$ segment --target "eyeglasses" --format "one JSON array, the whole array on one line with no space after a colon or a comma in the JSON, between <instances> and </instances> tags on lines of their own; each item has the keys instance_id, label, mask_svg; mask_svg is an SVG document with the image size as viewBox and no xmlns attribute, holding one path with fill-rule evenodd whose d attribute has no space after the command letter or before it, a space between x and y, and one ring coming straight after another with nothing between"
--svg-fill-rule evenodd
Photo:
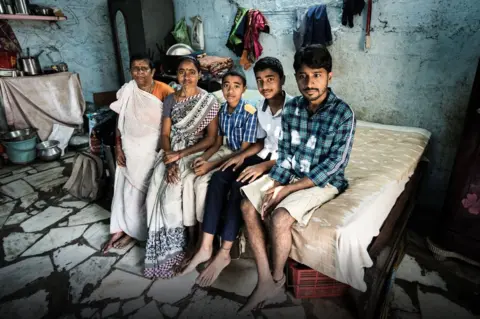
<instances>
[{"instance_id":1,"label":"eyeglasses","mask_svg":"<svg viewBox=\"0 0 480 319\"><path fill-rule=\"evenodd\" d=\"M151 69L147 67L134 67L129 70L133 73L138 73L142 72L144 73L148 73Z\"/></svg>"}]
</instances>

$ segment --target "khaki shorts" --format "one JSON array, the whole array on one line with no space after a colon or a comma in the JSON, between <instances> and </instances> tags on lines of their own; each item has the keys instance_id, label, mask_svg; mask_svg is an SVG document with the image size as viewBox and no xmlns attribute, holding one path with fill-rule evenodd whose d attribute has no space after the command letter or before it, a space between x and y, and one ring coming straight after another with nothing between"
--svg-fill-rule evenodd
<instances>
[{"instance_id":1,"label":"khaki shorts","mask_svg":"<svg viewBox=\"0 0 480 319\"><path fill-rule=\"evenodd\" d=\"M291 194L281 201L275 208L285 208L293 218L302 226L306 226L308 223L313 213L316 209L335 197L339 193L337 188L327 183L327 186L323 188L319 187L313 187L295 192ZM264 195L266 191L274 186L274 180L267 175L264 176L250 184L241 188L242 195L251 202L258 212L260 212Z\"/></svg>"}]
</instances>

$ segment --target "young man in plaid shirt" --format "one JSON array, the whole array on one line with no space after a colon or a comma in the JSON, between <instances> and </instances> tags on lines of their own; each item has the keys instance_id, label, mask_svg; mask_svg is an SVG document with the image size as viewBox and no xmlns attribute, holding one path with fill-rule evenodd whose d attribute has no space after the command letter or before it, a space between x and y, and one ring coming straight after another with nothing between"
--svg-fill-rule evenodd
<instances>
[{"instance_id":1,"label":"young man in plaid shirt","mask_svg":"<svg viewBox=\"0 0 480 319\"><path fill-rule=\"evenodd\" d=\"M306 226L315 210L344 190L349 185L344 175L344 170L348 162L353 141L356 121L352 109L335 95L328 86L332 78L332 60L327 48L319 45L311 45L297 51L294 60L294 67L297 84L302 96L295 97L285 105L282 116L282 134L279 140L277 162L268 175L263 177L251 184L241 189L246 198L242 203L242 211L248 233L248 238L256 259L258 272L258 284L241 311L249 311L281 291L285 282L284 268L292 246L291 226L295 223ZM273 250L273 274L269 264L266 247L266 236L261 223L267 217L269 221L270 237Z\"/></svg>"}]
</instances>

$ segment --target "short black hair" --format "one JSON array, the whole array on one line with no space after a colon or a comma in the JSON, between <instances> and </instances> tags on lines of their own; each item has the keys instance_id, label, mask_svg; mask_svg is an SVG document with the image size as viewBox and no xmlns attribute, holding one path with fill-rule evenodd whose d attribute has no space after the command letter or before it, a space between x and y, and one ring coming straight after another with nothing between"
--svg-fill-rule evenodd
<instances>
[{"instance_id":1,"label":"short black hair","mask_svg":"<svg viewBox=\"0 0 480 319\"><path fill-rule=\"evenodd\" d=\"M281 63L277 58L273 57L265 57L260 59L259 59L254 66L254 71L255 75L258 72L263 71L267 69L270 69L279 75L280 79L284 77L284 72L283 67Z\"/></svg>"},{"instance_id":2,"label":"short black hair","mask_svg":"<svg viewBox=\"0 0 480 319\"><path fill-rule=\"evenodd\" d=\"M137 54L133 54L130 58L130 67L132 66L133 62L141 60L143 60L147 61L148 64L151 70L152 69L154 68L154 64L150 57L150 56L145 53L139 53Z\"/></svg>"},{"instance_id":3,"label":"short black hair","mask_svg":"<svg viewBox=\"0 0 480 319\"><path fill-rule=\"evenodd\" d=\"M236 70L230 70L222 76L222 85L227 76L237 76L241 78L244 86L248 85L247 84L246 78L245 75L240 72Z\"/></svg>"},{"instance_id":4,"label":"short black hair","mask_svg":"<svg viewBox=\"0 0 480 319\"><path fill-rule=\"evenodd\" d=\"M178 61L177 69L179 68L182 63L187 61L193 63L195 67L199 73L201 72L201 68L200 63L197 59L191 56L182 56Z\"/></svg>"},{"instance_id":5,"label":"short black hair","mask_svg":"<svg viewBox=\"0 0 480 319\"><path fill-rule=\"evenodd\" d=\"M303 64L311 68L319 69L320 68L324 68L328 72L332 72L332 58L329 52L325 46L318 44L315 44L300 48L295 54L293 67L296 73L300 69Z\"/></svg>"}]
</instances>

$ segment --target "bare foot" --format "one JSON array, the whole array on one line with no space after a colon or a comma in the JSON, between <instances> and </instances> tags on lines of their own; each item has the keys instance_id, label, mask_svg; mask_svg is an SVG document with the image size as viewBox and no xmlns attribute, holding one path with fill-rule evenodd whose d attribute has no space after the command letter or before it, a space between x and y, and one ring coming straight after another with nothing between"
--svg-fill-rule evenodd
<instances>
[{"instance_id":1,"label":"bare foot","mask_svg":"<svg viewBox=\"0 0 480 319\"><path fill-rule=\"evenodd\" d=\"M120 239L113 243L113 247L117 249L119 249L123 248L129 244L131 242L135 239L127 235L125 235Z\"/></svg>"},{"instance_id":2,"label":"bare foot","mask_svg":"<svg viewBox=\"0 0 480 319\"><path fill-rule=\"evenodd\" d=\"M272 279L263 282L259 282L256 287L252 293L249 297L246 304L239 309L238 313L242 315L246 314L256 308L263 308L265 301L274 297L282 290L286 280L285 275L282 279L276 282Z\"/></svg>"},{"instance_id":3,"label":"bare foot","mask_svg":"<svg viewBox=\"0 0 480 319\"><path fill-rule=\"evenodd\" d=\"M122 231L120 232L118 232L111 236L110 240L106 243L104 245L102 251L105 255L107 253L109 249L113 248L114 243L118 241L125 233Z\"/></svg>"},{"instance_id":4,"label":"bare foot","mask_svg":"<svg viewBox=\"0 0 480 319\"><path fill-rule=\"evenodd\" d=\"M195 270L198 265L209 260L211 258L212 254L212 248L208 249L206 249L200 248L188 265L182 272L181 275L185 275Z\"/></svg>"},{"instance_id":5,"label":"bare foot","mask_svg":"<svg viewBox=\"0 0 480 319\"><path fill-rule=\"evenodd\" d=\"M195 255L195 254L197 250L195 244L192 244L188 245L185 251L185 257L183 261L182 260L181 268L182 270L187 267L190 262Z\"/></svg>"},{"instance_id":6,"label":"bare foot","mask_svg":"<svg viewBox=\"0 0 480 319\"><path fill-rule=\"evenodd\" d=\"M197 284L202 287L206 287L211 286L218 277L222 270L230 264L231 260L229 252L230 251L222 250L215 257L205 270L202 271L202 272L196 280Z\"/></svg>"}]
</instances>

